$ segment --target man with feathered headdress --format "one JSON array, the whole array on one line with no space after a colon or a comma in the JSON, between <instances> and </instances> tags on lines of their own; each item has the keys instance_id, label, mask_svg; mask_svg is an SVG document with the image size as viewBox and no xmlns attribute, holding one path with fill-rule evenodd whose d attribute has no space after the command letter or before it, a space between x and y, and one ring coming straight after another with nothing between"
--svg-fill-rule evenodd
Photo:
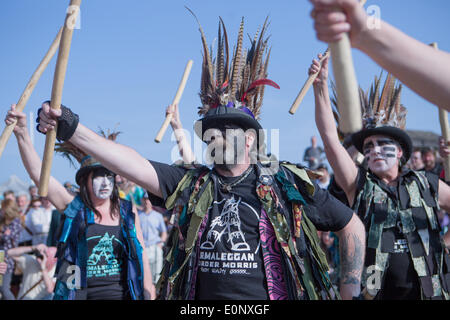
<instances>
[{"instance_id":1,"label":"man with feathered headdress","mask_svg":"<svg viewBox=\"0 0 450 320\"><path fill-rule=\"evenodd\" d=\"M450 233L445 234L445 240L441 237L437 214L439 207L450 210L450 188L435 175L408 169L404 166L410 157L412 150L412 142L405 130L406 108L400 103L401 85L397 85L392 75L388 75L383 87L381 87L381 77L376 78L368 96L361 90L361 103L363 118L363 129L350 136L355 148L364 155L367 168L357 166L341 144L330 101L327 82L328 72L328 57L321 67L316 59L309 70L310 74L320 72L314 83L316 107L316 123L324 144L328 160L334 171L336 184L345 192L349 204L355 210L366 226L367 238L365 269L362 282L366 299L449 299L450 279L450 261L446 244L450 244Z\"/></svg>"},{"instance_id":2,"label":"man with feathered headdress","mask_svg":"<svg viewBox=\"0 0 450 320\"><path fill-rule=\"evenodd\" d=\"M212 59L202 28L203 59L200 95L202 105L199 112L202 117L194 125L195 132L206 143L212 167L202 166L191 168L171 166L153 161L148 161L129 148L107 141L78 123L76 116L64 107L62 114L56 113L45 104L40 115L39 131L46 132L58 121L58 137L67 140L100 160L106 167L146 188L153 204L172 210L176 221L168 240L168 250L158 287L161 299L334 299L339 297L329 278L326 258L318 242L316 229L336 232L340 238L342 251L341 260L347 263L342 272L341 296L347 300L359 295L359 282L362 269L365 238L363 225L353 212L311 181L305 169L266 156L263 146L264 138L260 133L262 127L258 121L265 85L278 86L267 78L268 55L267 20L253 39L249 51L243 51L243 19L240 27L237 44L233 53L229 51L228 38L224 24L220 19L216 59Z\"/></svg>"}]
</instances>

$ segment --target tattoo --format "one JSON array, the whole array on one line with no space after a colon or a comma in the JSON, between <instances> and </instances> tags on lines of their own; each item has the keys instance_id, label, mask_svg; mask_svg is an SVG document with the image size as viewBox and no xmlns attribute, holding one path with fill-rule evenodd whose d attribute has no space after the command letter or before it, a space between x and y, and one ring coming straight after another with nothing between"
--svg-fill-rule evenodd
<instances>
[{"instance_id":1,"label":"tattoo","mask_svg":"<svg viewBox=\"0 0 450 320\"><path fill-rule=\"evenodd\" d=\"M355 234L349 234L341 240L343 240L340 245L341 251L341 259L342 261L341 266L342 284L353 284L358 285L360 282L363 265L364 254L363 249L364 247L359 237ZM352 251L349 245L352 241Z\"/></svg>"}]
</instances>

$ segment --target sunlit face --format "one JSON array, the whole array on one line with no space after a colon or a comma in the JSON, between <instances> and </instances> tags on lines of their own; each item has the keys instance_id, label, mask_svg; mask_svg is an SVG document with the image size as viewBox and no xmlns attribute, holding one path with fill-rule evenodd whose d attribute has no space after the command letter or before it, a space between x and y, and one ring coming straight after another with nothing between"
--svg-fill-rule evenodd
<instances>
[{"instance_id":1,"label":"sunlit face","mask_svg":"<svg viewBox=\"0 0 450 320\"><path fill-rule=\"evenodd\" d=\"M17 205L21 208L23 208L27 206L28 202L28 198L24 195L21 195L17 197Z\"/></svg>"},{"instance_id":2,"label":"sunlit face","mask_svg":"<svg viewBox=\"0 0 450 320\"><path fill-rule=\"evenodd\" d=\"M379 135L375 135L369 137L364 140L363 149L363 154L367 161L369 167L372 172L376 174L379 173L384 173L390 170L399 165L399 161L402 155L402 151L397 142L396 142L391 138L387 136Z\"/></svg>"},{"instance_id":3,"label":"sunlit face","mask_svg":"<svg viewBox=\"0 0 450 320\"><path fill-rule=\"evenodd\" d=\"M114 186L114 175L106 169L102 168L94 171L92 175L92 190L95 196L100 199L109 199L112 194Z\"/></svg>"},{"instance_id":4,"label":"sunlit face","mask_svg":"<svg viewBox=\"0 0 450 320\"><path fill-rule=\"evenodd\" d=\"M411 163L414 170L418 170L422 168L423 167L422 156L420 151L416 151L412 153L411 159Z\"/></svg>"},{"instance_id":5,"label":"sunlit face","mask_svg":"<svg viewBox=\"0 0 450 320\"><path fill-rule=\"evenodd\" d=\"M435 161L436 161L434 153L430 151L426 152L422 155L424 166L425 164L426 169L433 169L435 166Z\"/></svg>"}]
</instances>

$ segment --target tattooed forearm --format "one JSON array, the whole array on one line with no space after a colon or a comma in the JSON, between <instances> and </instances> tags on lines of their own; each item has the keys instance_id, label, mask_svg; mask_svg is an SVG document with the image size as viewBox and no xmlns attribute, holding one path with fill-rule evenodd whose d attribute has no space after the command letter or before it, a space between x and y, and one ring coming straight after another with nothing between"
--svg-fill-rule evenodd
<instances>
[{"instance_id":1,"label":"tattooed forearm","mask_svg":"<svg viewBox=\"0 0 450 320\"><path fill-rule=\"evenodd\" d=\"M352 233L343 237L340 244L341 252L341 274L342 284L352 284L359 285L364 261L364 245L363 243L357 234Z\"/></svg>"}]
</instances>

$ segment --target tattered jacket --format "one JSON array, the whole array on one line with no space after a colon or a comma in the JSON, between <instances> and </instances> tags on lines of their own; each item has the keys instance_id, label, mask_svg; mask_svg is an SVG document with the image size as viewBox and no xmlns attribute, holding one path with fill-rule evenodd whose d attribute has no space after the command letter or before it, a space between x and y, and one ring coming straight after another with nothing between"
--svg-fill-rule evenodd
<instances>
[{"instance_id":1,"label":"tattered jacket","mask_svg":"<svg viewBox=\"0 0 450 320\"><path fill-rule=\"evenodd\" d=\"M371 295L375 296L383 289L385 272L389 266L389 258L393 251L394 241L393 228L397 228L397 222L400 218L402 232L406 239L411 259L420 284L422 299L449 299L450 273L450 257L445 251L445 245L440 234L440 227L437 215L439 209L438 198L438 176L431 180L422 172L409 170L400 175L397 196L383 188L378 178L369 172L361 169L360 174L364 175L365 183L356 197L354 208L366 226L367 238L367 247L365 265L366 269L363 273L363 283L364 287L371 272L378 272L382 285L378 288L371 288ZM430 274L434 263L437 267L437 274Z\"/></svg>"},{"instance_id":2,"label":"tattered jacket","mask_svg":"<svg viewBox=\"0 0 450 320\"><path fill-rule=\"evenodd\" d=\"M315 207L309 205L315 190L305 170L289 163L281 163L277 174L269 174L262 164L257 164L257 178L256 189L262 208L259 231L268 291L270 299L335 299L340 297L333 287L328 274L328 266L325 255L320 247L316 229L306 214L314 214ZM213 203L213 191L217 184L217 176L205 167L187 171L181 180L173 194L168 197L165 204L167 209L172 210L176 221L168 240L169 251L165 257L165 263L157 287L160 291L159 299L180 299L184 300L195 299L195 286L198 268L198 256L200 241L208 219L208 209ZM277 241L267 241L270 236L275 236ZM296 185L294 177L301 183Z\"/></svg>"}]
</instances>

